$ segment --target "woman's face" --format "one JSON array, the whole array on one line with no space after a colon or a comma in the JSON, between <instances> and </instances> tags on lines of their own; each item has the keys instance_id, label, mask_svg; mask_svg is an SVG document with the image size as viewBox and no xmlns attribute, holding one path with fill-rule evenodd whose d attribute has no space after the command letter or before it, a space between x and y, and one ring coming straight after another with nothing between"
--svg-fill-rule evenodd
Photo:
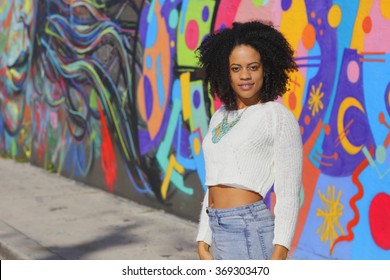
<instances>
[{"instance_id":1,"label":"woman's face","mask_svg":"<svg viewBox=\"0 0 390 280\"><path fill-rule=\"evenodd\" d=\"M232 51L229 57L229 68L231 81L230 85L235 93L238 109L255 104L259 103L260 97L260 91L263 85L263 79L264 75L263 68L261 61L261 57L259 52L250 46L246 45L237 45Z\"/></svg>"}]
</instances>

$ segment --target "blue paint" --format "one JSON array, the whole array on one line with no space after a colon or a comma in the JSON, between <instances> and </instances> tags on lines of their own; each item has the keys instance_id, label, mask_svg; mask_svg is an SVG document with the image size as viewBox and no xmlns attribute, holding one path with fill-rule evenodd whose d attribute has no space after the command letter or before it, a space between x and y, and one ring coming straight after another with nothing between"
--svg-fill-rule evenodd
<instances>
[{"instance_id":1,"label":"blue paint","mask_svg":"<svg viewBox=\"0 0 390 280\"><path fill-rule=\"evenodd\" d=\"M156 77L157 83L158 99L160 108L163 108L165 99L164 79L164 77L162 71L161 55L159 54L156 61Z\"/></svg>"},{"instance_id":2,"label":"blue paint","mask_svg":"<svg viewBox=\"0 0 390 280\"><path fill-rule=\"evenodd\" d=\"M147 55L146 60L146 66L148 70L150 70L152 66L152 59L150 55Z\"/></svg>"},{"instance_id":3,"label":"blue paint","mask_svg":"<svg viewBox=\"0 0 390 280\"><path fill-rule=\"evenodd\" d=\"M172 29L176 29L176 28L178 24L179 15L177 9L174 9L170 12L169 17L169 27Z\"/></svg>"},{"instance_id":4,"label":"blue paint","mask_svg":"<svg viewBox=\"0 0 390 280\"><path fill-rule=\"evenodd\" d=\"M153 13L151 17L151 20L148 26L147 34L146 39L145 46L146 48L150 48L154 46L156 42L158 33L158 29L157 16Z\"/></svg>"}]
</instances>

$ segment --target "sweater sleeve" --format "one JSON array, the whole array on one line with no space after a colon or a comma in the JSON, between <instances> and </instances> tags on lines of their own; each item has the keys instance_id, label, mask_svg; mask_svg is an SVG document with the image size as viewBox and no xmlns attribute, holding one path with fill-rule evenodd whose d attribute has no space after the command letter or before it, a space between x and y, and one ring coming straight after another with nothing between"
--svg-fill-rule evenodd
<instances>
[{"instance_id":1,"label":"sweater sleeve","mask_svg":"<svg viewBox=\"0 0 390 280\"><path fill-rule=\"evenodd\" d=\"M299 210L299 195L302 184L302 140L299 125L294 115L287 108L280 104L277 107L274 126L274 133L275 137L274 148L274 173L275 175L274 190L276 197L276 203L274 208L275 220L275 227L273 245L278 244L284 246L290 250L292 240L294 236Z\"/></svg>"},{"instance_id":2,"label":"sweater sleeve","mask_svg":"<svg viewBox=\"0 0 390 280\"><path fill-rule=\"evenodd\" d=\"M198 232L197 236L196 241L203 241L209 245L211 245L212 241L212 235L211 230L209 224L209 218L206 212L206 208L208 205L208 198L209 190L207 189L203 200L201 213L200 216L200 221L198 227Z\"/></svg>"}]
</instances>

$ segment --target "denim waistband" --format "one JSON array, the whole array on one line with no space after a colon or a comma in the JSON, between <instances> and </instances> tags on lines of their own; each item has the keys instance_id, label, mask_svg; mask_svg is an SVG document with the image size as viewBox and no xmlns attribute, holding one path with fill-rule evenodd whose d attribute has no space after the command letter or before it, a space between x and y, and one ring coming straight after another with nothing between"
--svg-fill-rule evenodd
<instances>
[{"instance_id":1,"label":"denim waistband","mask_svg":"<svg viewBox=\"0 0 390 280\"><path fill-rule=\"evenodd\" d=\"M262 200L246 205L232 208L228 208L218 209L214 208L206 207L206 212L207 214L221 217L235 215L243 215L249 212L256 211L260 211L266 209L268 209L266 205L263 200Z\"/></svg>"}]
</instances>

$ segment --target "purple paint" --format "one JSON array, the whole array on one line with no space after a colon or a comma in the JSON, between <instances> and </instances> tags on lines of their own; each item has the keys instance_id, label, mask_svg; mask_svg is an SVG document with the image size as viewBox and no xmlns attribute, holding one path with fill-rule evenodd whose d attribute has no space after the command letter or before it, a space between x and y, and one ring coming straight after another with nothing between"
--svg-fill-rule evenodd
<instances>
[{"instance_id":1,"label":"purple paint","mask_svg":"<svg viewBox=\"0 0 390 280\"><path fill-rule=\"evenodd\" d=\"M146 76L144 76L144 93L146 112L146 116L147 120L149 120L152 113L153 107L153 92L151 83L148 77Z\"/></svg>"},{"instance_id":2,"label":"purple paint","mask_svg":"<svg viewBox=\"0 0 390 280\"><path fill-rule=\"evenodd\" d=\"M193 95L193 103L196 109L198 109L200 104L200 92L197 90L196 89Z\"/></svg>"},{"instance_id":3,"label":"purple paint","mask_svg":"<svg viewBox=\"0 0 390 280\"><path fill-rule=\"evenodd\" d=\"M287 11L291 6L292 2L292 0L282 0L281 5L283 11Z\"/></svg>"},{"instance_id":4,"label":"purple paint","mask_svg":"<svg viewBox=\"0 0 390 280\"><path fill-rule=\"evenodd\" d=\"M207 22L209 18L209 10L208 6L205 6L202 11L202 20L205 22Z\"/></svg>"}]
</instances>

